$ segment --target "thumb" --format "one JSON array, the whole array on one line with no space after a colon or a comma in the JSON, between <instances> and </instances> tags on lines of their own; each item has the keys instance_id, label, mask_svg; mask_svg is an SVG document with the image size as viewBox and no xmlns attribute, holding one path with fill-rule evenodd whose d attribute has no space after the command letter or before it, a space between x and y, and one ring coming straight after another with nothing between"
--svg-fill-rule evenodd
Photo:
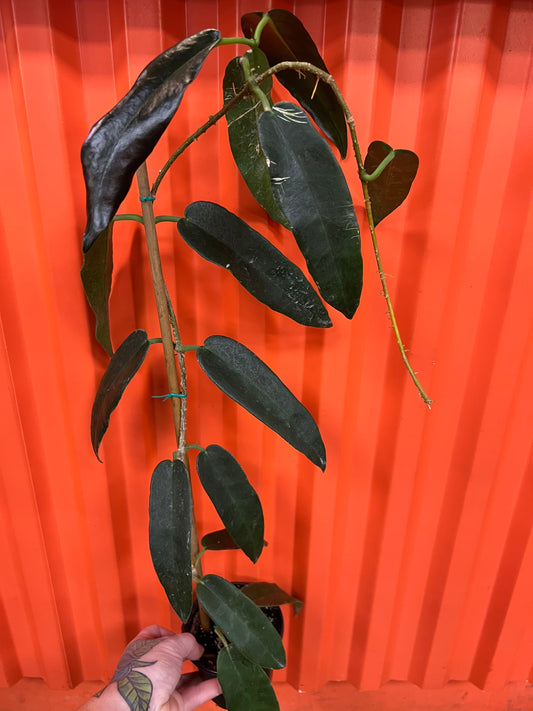
<instances>
[{"instance_id":1,"label":"thumb","mask_svg":"<svg viewBox=\"0 0 533 711\"><path fill-rule=\"evenodd\" d=\"M183 703L183 711L192 711L202 704L212 699L223 692L217 679L213 678L193 686L189 686L181 691L181 695Z\"/></svg>"}]
</instances>

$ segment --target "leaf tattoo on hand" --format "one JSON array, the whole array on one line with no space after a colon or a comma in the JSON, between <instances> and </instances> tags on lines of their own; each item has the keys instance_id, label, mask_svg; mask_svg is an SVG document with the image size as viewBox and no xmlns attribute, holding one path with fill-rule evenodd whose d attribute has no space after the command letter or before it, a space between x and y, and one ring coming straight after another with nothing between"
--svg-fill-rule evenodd
<instances>
[{"instance_id":1,"label":"leaf tattoo on hand","mask_svg":"<svg viewBox=\"0 0 533 711\"><path fill-rule=\"evenodd\" d=\"M128 645L118 664L110 683L117 682L117 689L131 711L148 711L153 689L152 683L148 676L136 670L140 668L153 665L157 661L141 661L140 658L163 640L155 639L150 640L138 639ZM95 695L99 696L104 692L104 688Z\"/></svg>"},{"instance_id":2,"label":"leaf tattoo on hand","mask_svg":"<svg viewBox=\"0 0 533 711\"><path fill-rule=\"evenodd\" d=\"M133 670L126 677L119 680L117 684L117 689L132 711L148 711L148 709L152 694L152 684L148 676L137 671Z\"/></svg>"}]
</instances>

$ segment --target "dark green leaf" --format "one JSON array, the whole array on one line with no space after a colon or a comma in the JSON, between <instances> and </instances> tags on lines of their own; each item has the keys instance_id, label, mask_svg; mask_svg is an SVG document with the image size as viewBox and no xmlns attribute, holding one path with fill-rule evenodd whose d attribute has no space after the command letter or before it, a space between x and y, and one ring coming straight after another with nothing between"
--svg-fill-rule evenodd
<instances>
[{"instance_id":1,"label":"dark green leaf","mask_svg":"<svg viewBox=\"0 0 533 711\"><path fill-rule=\"evenodd\" d=\"M379 177L367 183L371 204L375 226L401 204L407 196L418 170L419 160L414 152L403 149L396 149L394 158L385 168ZM364 163L365 172L371 174L393 149L386 143L379 141L375 141L370 144Z\"/></svg>"},{"instance_id":2,"label":"dark green leaf","mask_svg":"<svg viewBox=\"0 0 533 711\"><path fill-rule=\"evenodd\" d=\"M305 258L310 272L326 302L350 318L354 315L359 303L362 286L362 264L359 229L349 190L341 169L327 143L312 126L306 114L292 103L282 102L277 104L274 111L261 116L259 122L261 144L268 159L274 195L291 224L297 243Z\"/></svg>"},{"instance_id":3,"label":"dark green leaf","mask_svg":"<svg viewBox=\"0 0 533 711\"><path fill-rule=\"evenodd\" d=\"M178 221L178 230L187 243L203 257L230 271L241 284L257 299L271 308L306 326L329 327L331 322L322 302L301 270L260 234L235 215L215 203L198 201L188 206L185 211L185 217Z\"/></svg>"},{"instance_id":4,"label":"dark green leaf","mask_svg":"<svg viewBox=\"0 0 533 711\"><path fill-rule=\"evenodd\" d=\"M249 189L256 200L274 220L289 228L287 221L273 197L265 157L259 142L257 121L259 116L265 109L256 95L253 94L241 101L226 114L229 141L234 160ZM244 88L245 78L241 57L235 57L227 65L223 81L224 102L226 103ZM254 74L260 74L268 68L268 63L264 54L258 49L253 49L244 53ZM272 86L272 78L262 84L261 89L269 99Z\"/></svg>"},{"instance_id":5,"label":"dark green leaf","mask_svg":"<svg viewBox=\"0 0 533 711\"><path fill-rule=\"evenodd\" d=\"M148 711L149 706L152 695L152 684L148 676L132 669L125 678L118 680L117 685L117 689L131 711Z\"/></svg>"},{"instance_id":6,"label":"dark green leaf","mask_svg":"<svg viewBox=\"0 0 533 711\"><path fill-rule=\"evenodd\" d=\"M279 80L299 103L308 111L318 125L335 144L344 159L347 151L347 135L344 113L331 87L322 81L317 81L316 75L294 70L285 70L275 74ZM259 47L266 55L271 66L284 61L296 61L307 62L329 73L325 64L313 40L299 19L289 11L282 9L273 9L268 12L270 21L262 31ZM246 37L252 37L263 13L253 12L244 15L241 19L241 26Z\"/></svg>"},{"instance_id":7,"label":"dark green leaf","mask_svg":"<svg viewBox=\"0 0 533 711\"><path fill-rule=\"evenodd\" d=\"M302 405L267 365L245 346L230 338L222 336L210 336L197 351L198 362L208 377L225 393L286 440L290 444L323 470L326 464L326 456L324 444L317 426L309 411Z\"/></svg>"},{"instance_id":8,"label":"dark green leaf","mask_svg":"<svg viewBox=\"0 0 533 711\"><path fill-rule=\"evenodd\" d=\"M263 612L249 599L245 596L233 585L221 577L214 575L206 575L197 583L197 594L199 602L216 625L220 627L226 637L250 660L266 668L279 669L285 666L285 653L280 636Z\"/></svg>"},{"instance_id":9,"label":"dark green leaf","mask_svg":"<svg viewBox=\"0 0 533 711\"><path fill-rule=\"evenodd\" d=\"M94 451L97 457L101 441L108 427L110 415L118 404L126 387L143 362L149 347L149 342L145 331L140 329L131 333L123 342L112 356L104 373L98 388L93 405L91 419L91 440Z\"/></svg>"},{"instance_id":10,"label":"dark green leaf","mask_svg":"<svg viewBox=\"0 0 533 711\"><path fill-rule=\"evenodd\" d=\"M221 685L227 707L231 711L279 711L279 705L276 696L269 679L262 667L250 661L240 653L234 645L229 645L221 650L217 658L217 677Z\"/></svg>"},{"instance_id":11,"label":"dark green leaf","mask_svg":"<svg viewBox=\"0 0 533 711\"><path fill-rule=\"evenodd\" d=\"M154 568L173 608L183 622L189 618L193 604L192 589L191 543L191 495L189 475L182 460L166 460L159 463L153 472L150 489L149 512L149 545Z\"/></svg>"},{"instance_id":12,"label":"dark green leaf","mask_svg":"<svg viewBox=\"0 0 533 711\"><path fill-rule=\"evenodd\" d=\"M83 265L81 271L81 278L87 300L96 317L96 324L95 335L97 340L111 357L113 352L110 335L109 318L109 297L111 288L113 265L112 232L114 222L110 222L106 229L99 234L92 246L84 255Z\"/></svg>"},{"instance_id":13,"label":"dark green leaf","mask_svg":"<svg viewBox=\"0 0 533 711\"><path fill-rule=\"evenodd\" d=\"M194 80L209 52L220 40L220 32L210 29L197 33L165 51L153 60L142 72L131 89L116 106L94 125L83 145L81 155L87 194L87 223L83 239L83 250L87 251L97 237L108 225L128 191L137 168L143 163L156 144L178 108L186 88Z\"/></svg>"},{"instance_id":14,"label":"dark green leaf","mask_svg":"<svg viewBox=\"0 0 533 711\"><path fill-rule=\"evenodd\" d=\"M235 458L228 451L217 445L210 445L199 454L196 461L196 466L201 483L230 535L247 556L255 563L263 549L264 522L261 504L256 492L250 484L245 473Z\"/></svg>"},{"instance_id":15,"label":"dark green leaf","mask_svg":"<svg viewBox=\"0 0 533 711\"><path fill-rule=\"evenodd\" d=\"M235 542L226 529L221 529L204 535L201 540L201 546L206 549L211 550L235 550L240 548Z\"/></svg>"},{"instance_id":16,"label":"dark green leaf","mask_svg":"<svg viewBox=\"0 0 533 711\"><path fill-rule=\"evenodd\" d=\"M201 540L201 546L208 550L236 550L240 548L235 542L226 529L216 530L203 536ZM267 541L263 541L263 548L268 545Z\"/></svg>"},{"instance_id":17,"label":"dark green leaf","mask_svg":"<svg viewBox=\"0 0 533 711\"><path fill-rule=\"evenodd\" d=\"M304 602L292 596L284 591L274 583L260 582L255 582L248 584L241 588L241 592L251 599L257 605L262 607L267 606L279 606L285 604L293 604L295 614L298 614Z\"/></svg>"}]
</instances>

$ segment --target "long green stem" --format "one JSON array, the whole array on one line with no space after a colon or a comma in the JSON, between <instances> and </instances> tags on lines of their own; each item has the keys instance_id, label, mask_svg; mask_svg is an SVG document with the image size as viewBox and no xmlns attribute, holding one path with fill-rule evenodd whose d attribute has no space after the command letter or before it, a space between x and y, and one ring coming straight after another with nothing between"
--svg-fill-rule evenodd
<instances>
[{"instance_id":1,"label":"long green stem","mask_svg":"<svg viewBox=\"0 0 533 711\"><path fill-rule=\"evenodd\" d=\"M134 214L116 214L113 218L113 222L124 221L135 221L143 225L143 220L142 216Z\"/></svg>"},{"instance_id":2,"label":"long green stem","mask_svg":"<svg viewBox=\"0 0 533 711\"><path fill-rule=\"evenodd\" d=\"M376 172L381 172L395 155L388 156L371 176L366 173L355 127L355 121L344 98L332 76L327 72L307 62L291 61L285 61L274 65L257 77L248 78L245 87L206 122L201 126L174 152L160 172L149 194L154 197L162 179L175 160L185 151L187 147L212 126L247 95L253 92L254 88L271 76L281 71L290 69L312 73L330 86L343 110L350 133L354 153L358 167L358 171L361 182L369 228L383 293L396 342L402 359L412 380L425 404L430 408L432 401L423 388L409 361L399 330L381 260L375 229L371 203L368 191L367 181L377 178ZM262 28L269 22L264 16Z\"/></svg>"},{"instance_id":3,"label":"long green stem","mask_svg":"<svg viewBox=\"0 0 533 711\"><path fill-rule=\"evenodd\" d=\"M177 158L195 141L212 126L216 124L222 117L242 100L247 95L255 91L265 107L266 98L252 76L247 81L246 86L221 108L217 113L212 116L180 145L176 150L169 158L161 170L151 189L150 195L155 196L158 188L163 178ZM255 31L253 39L239 38L224 38L219 41L218 45L235 44L244 44L251 47L257 47L263 30L270 20L266 12L258 24ZM267 109L270 110L269 104Z\"/></svg>"},{"instance_id":4,"label":"long green stem","mask_svg":"<svg viewBox=\"0 0 533 711\"><path fill-rule=\"evenodd\" d=\"M270 21L270 17L269 17L268 13L264 13L255 30L253 40L256 46L259 46L259 44L263 30Z\"/></svg>"},{"instance_id":5,"label":"long green stem","mask_svg":"<svg viewBox=\"0 0 533 711\"><path fill-rule=\"evenodd\" d=\"M247 95L254 91L248 84L239 92L216 113L208 118L208 120L191 134L176 150L169 158L159 173L153 185L149 195L155 197L160 184L162 180L172 165L181 154L195 141L212 126L213 126Z\"/></svg>"},{"instance_id":6,"label":"long green stem","mask_svg":"<svg viewBox=\"0 0 533 711\"><path fill-rule=\"evenodd\" d=\"M244 45L250 47L254 47L257 45L253 39L249 39L240 37L229 37L227 38L223 38L218 42L217 46L235 45L237 44Z\"/></svg>"},{"instance_id":7,"label":"long green stem","mask_svg":"<svg viewBox=\"0 0 533 711\"><path fill-rule=\"evenodd\" d=\"M385 169L394 158L396 154L396 150L391 150L389 153L381 162L371 174L367 173L364 169L359 171L359 173L361 180L368 183L378 179Z\"/></svg>"},{"instance_id":8,"label":"long green stem","mask_svg":"<svg viewBox=\"0 0 533 711\"><path fill-rule=\"evenodd\" d=\"M408 359L406 351L402 341L390 296L384 271L382 265L375 229L371 203L367 183L369 177L364 168L364 164L355 128L355 121L342 94L338 88L332 76L324 71L307 62L285 61L272 66L255 80L259 84L270 76L282 70L291 69L310 72L318 77L332 88L343 110L349 129L362 187L367 217L381 285L392 327L401 356L409 374L425 404L430 408L432 401L424 390ZM392 155L385 165L381 164L377 167L381 172L393 157Z\"/></svg>"},{"instance_id":9,"label":"long green stem","mask_svg":"<svg viewBox=\"0 0 533 711\"><path fill-rule=\"evenodd\" d=\"M252 71L249 59L245 54L242 58L242 69L246 80L261 103L264 111L272 111L272 107L268 98L256 82Z\"/></svg>"}]
</instances>

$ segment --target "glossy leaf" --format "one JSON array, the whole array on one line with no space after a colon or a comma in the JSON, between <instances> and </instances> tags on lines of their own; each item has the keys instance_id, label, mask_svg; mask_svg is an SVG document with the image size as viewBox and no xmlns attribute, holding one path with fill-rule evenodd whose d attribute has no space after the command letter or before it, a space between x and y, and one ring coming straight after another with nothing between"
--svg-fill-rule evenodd
<instances>
[{"instance_id":1,"label":"glossy leaf","mask_svg":"<svg viewBox=\"0 0 533 711\"><path fill-rule=\"evenodd\" d=\"M198 201L188 206L185 211L185 217L178 221L178 230L187 243L203 257L230 271L241 284L257 299L271 308L304 325L319 327L330 327L331 322L321 300L301 270L260 234L232 213L215 203Z\"/></svg>"},{"instance_id":2,"label":"glossy leaf","mask_svg":"<svg viewBox=\"0 0 533 711\"><path fill-rule=\"evenodd\" d=\"M218 30L208 29L187 38L156 57L142 72L129 92L103 117L93 126L82 147L81 155L87 195L87 223L83 239L83 250L87 251L101 232L105 230L127 193L137 169L150 154L178 108L185 90L197 75L210 50L216 45L220 38Z\"/></svg>"},{"instance_id":3,"label":"glossy leaf","mask_svg":"<svg viewBox=\"0 0 533 711\"><path fill-rule=\"evenodd\" d=\"M227 708L232 711L279 711L279 705L269 678L261 666L250 661L240 653L234 645L229 645L220 651L217 658L217 677L221 685Z\"/></svg>"},{"instance_id":4,"label":"glossy leaf","mask_svg":"<svg viewBox=\"0 0 533 711\"><path fill-rule=\"evenodd\" d=\"M280 669L286 665L285 653L280 635L262 611L233 585L221 577L214 575L205 575L197 584L197 594L199 602L214 623L220 627L226 637L251 661L265 668Z\"/></svg>"},{"instance_id":5,"label":"glossy leaf","mask_svg":"<svg viewBox=\"0 0 533 711\"><path fill-rule=\"evenodd\" d=\"M83 265L81 271L81 278L87 300L96 318L95 337L110 357L113 352L110 335L109 316L109 297L111 289L113 265L113 255L112 240L113 222L110 222L106 229L97 237L92 246L84 255Z\"/></svg>"},{"instance_id":6,"label":"glossy leaf","mask_svg":"<svg viewBox=\"0 0 533 711\"><path fill-rule=\"evenodd\" d=\"M286 70L276 73L277 78L310 115L326 135L334 142L343 159L347 151L347 134L344 113L331 87L322 81L317 81L316 75L294 70ZM259 47L266 55L271 66L284 61L298 61L307 62L329 73L327 68L313 40L299 19L289 11L282 9L273 9L268 12L270 21L263 29L260 40ZM250 12L241 17L241 26L246 37L252 37L257 26L263 15L261 12Z\"/></svg>"},{"instance_id":7,"label":"glossy leaf","mask_svg":"<svg viewBox=\"0 0 533 711\"><path fill-rule=\"evenodd\" d=\"M302 601L287 593L274 583L260 582L255 582L248 584L241 588L241 592L251 599L257 605L262 607L269 606L279 606L285 604L293 604L295 614L298 614L303 604Z\"/></svg>"},{"instance_id":8,"label":"glossy leaf","mask_svg":"<svg viewBox=\"0 0 533 711\"><path fill-rule=\"evenodd\" d=\"M263 550L264 522L263 513L259 497L249 482L245 473L235 458L228 451L217 445L210 445L197 456L196 467L201 483L230 535L247 556L255 563Z\"/></svg>"},{"instance_id":9,"label":"glossy leaf","mask_svg":"<svg viewBox=\"0 0 533 711\"><path fill-rule=\"evenodd\" d=\"M327 143L312 126L306 114L292 103L282 102L277 104L274 111L261 116L259 122L261 144L268 159L274 195L291 224L298 245L306 260L308 268L324 300L350 319L358 307L362 286L362 264L359 228L349 190L340 167Z\"/></svg>"},{"instance_id":10,"label":"glossy leaf","mask_svg":"<svg viewBox=\"0 0 533 711\"><path fill-rule=\"evenodd\" d=\"M379 177L367 183L374 221L375 226L400 205L407 196L418 170L419 160L414 152L404 149L396 149L394 157L391 162L387 165ZM365 172L372 174L383 160L393 150L391 146L381 141L375 141L370 144L364 163Z\"/></svg>"},{"instance_id":11,"label":"glossy leaf","mask_svg":"<svg viewBox=\"0 0 533 711\"><path fill-rule=\"evenodd\" d=\"M235 163L253 196L274 220L288 228L288 223L273 197L270 182L266 159L260 146L257 121L259 116L265 110L259 98L253 94L241 101L226 114L229 142ZM234 57L227 66L223 80L224 104L229 101L245 86L245 77L242 57ZM258 48L246 52L244 56L254 74L260 74L268 68L268 62L265 56ZM260 85L262 90L269 99L272 86L272 78Z\"/></svg>"},{"instance_id":12,"label":"glossy leaf","mask_svg":"<svg viewBox=\"0 0 533 711\"><path fill-rule=\"evenodd\" d=\"M302 405L268 366L245 346L230 338L218 335L207 338L203 346L198 349L197 356L198 362L206 374L220 389L306 456L321 469L325 469L326 457L324 444L317 426L309 411Z\"/></svg>"},{"instance_id":13,"label":"glossy leaf","mask_svg":"<svg viewBox=\"0 0 533 711\"><path fill-rule=\"evenodd\" d=\"M173 608L183 622L189 618L193 603L191 553L191 493L189 477L184 464L181 460L166 460L159 463L153 472L150 489L149 512L149 539L150 551L154 568Z\"/></svg>"},{"instance_id":14,"label":"glossy leaf","mask_svg":"<svg viewBox=\"0 0 533 711\"><path fill-rule=\"evenodd\" d=\"M145 357L149 347L149 342L145 331L140 329L131 333L118 348L111 358L100 382L93 405L91 417L91 440L94 451L97 457L101 441L108 427L110 415L118 404L126 387L140 367Z\"/></svg>"}]
</instances>

